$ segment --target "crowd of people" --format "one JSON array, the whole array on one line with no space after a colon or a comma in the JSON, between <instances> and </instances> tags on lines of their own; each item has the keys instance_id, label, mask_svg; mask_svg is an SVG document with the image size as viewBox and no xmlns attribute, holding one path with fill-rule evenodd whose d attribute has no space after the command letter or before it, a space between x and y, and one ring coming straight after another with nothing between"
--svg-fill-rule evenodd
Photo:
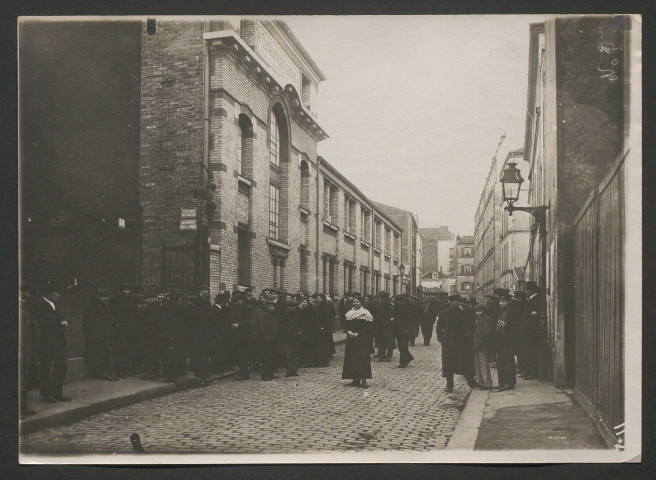
<instances>
[{"instance_id":1,"label":"crowd of people","mask_svg":"<svg viewBox=\"0 0 656 480\"><path fill-rule=\"evenodd\" d=\"M204 386L211 374L237 368L237 380L248 380L252 372L259 372L262 381L278 379L277 372L282 367L286 377L298 376L299 368L326 367L335 353L333 322L336 313L347 336L342 378L353 380L347 385L368 388L367 380L372 378L371 359L391 363L394 350L399 349L399 368L407 367L414 358L409 349L422 331L424 344L429 347L435 322L437 339L442 345L442 376L446 378L448 392L453 391L454 374L464 375L470 387L492 389L489 363L495 354L499 376L499 390L514 389L516 372L515 355L526 379L536 378L540 311L544 311L536 297L538 289L534 282L527 282L527 293L496 289L484 306L456 295L444 298L418 298L404 294L393 296L384 291L375 296L349 292L336 304L324 294L288 293L266 288L257 297L251 287L241 291L219 293L212 302L206 285L191 297L176 291L161 291L149 296L127 284L120 285L116 294L101 288L96 291L82 318L85 343L84 361L89 376L110 381L137 375L147 380L163 379L171 383L191 370ZM57 306L60 292L54 287L46 286L31 300L28 289L21 289L21 415L33 414L26 404L27 374L30 361L38 364L39 388L45 402L70 401L61 391L66 371L65 322Z\"/></svg>"},{"instance_id":2,"label":"crowd of people","mask_svg":"<svg viewBox=\"0 0 656 480\"><path fill-rule=\"evenodd\" d=\"M486 295L486 305L479 305L473 300L468 301L457 295L448 296L449 307L438 313L436 331L438 340L442 345L442 376L446 378L447 383L446 388L447 392L453 391L455 374L463 375L470 387L488 390L495 389L499 391L511 390L515 388L517 375L528 380L537 380L541 329L546 328L545 300L536 283L529 280L526 284L526 291L510 291L504 288L495 288L492 295ZM490 364L495 357L498 376L498 385L493 387Z\"/></svg>"}]
</instances>

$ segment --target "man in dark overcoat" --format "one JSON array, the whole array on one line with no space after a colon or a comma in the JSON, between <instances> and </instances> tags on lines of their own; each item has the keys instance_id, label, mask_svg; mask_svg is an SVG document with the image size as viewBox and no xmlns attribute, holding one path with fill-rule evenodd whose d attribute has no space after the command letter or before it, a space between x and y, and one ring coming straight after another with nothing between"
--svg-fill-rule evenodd
<instances>
[{"instance_id":1,"label":"man in dark overcoat","mask_svg":"<svg viewBox=\"0 0 656 480\"><path fill-rule=\"evenodd\" d=\"M39 357L40 389L46 403L53 403L60 401L71 401L70 397L63 395L63 383L66 373L66 344L65 331L69 323L62 318L57 304L60 297L58 288L50 284L42 288L42 297L36 300L32 306L31 314L39 331Z\"/></svg>"},{"instance_id":2,"label":"man in dark overcoat","mask_svg":"<svg viewBox=\"0 0 656 480\"><path fill-rule=\"evenodd\" d=\"M435 299L426 299L423 304L421 316L421 328L423 340L425 346L429 346L432 337L433 327L435 323L438 313Z\"/></svg>"},{"instance_id":3,"label":"man in dark overcoat","mask_svg":"<svg viewBox=\"0 0 656 480\"><path fill-rule=\"evenodd\" d=\"M231 343L230 334L231 327L230 322L229 292L226 291L215 296L213 308L212 325L213 338L211 368L214 373L220 373L227 369L231 364L233 360L233 356L231 352L232 347Z\"/></svg>"},{"instance_id":4,"label":"man in dark overcoat","mask_svg":"<svg viewBox=\"0 0 656 480\"><path fill-rule=\"evenodd\" d=\"M375 330L375 344L378 351L378 358L380 362L391 362L393 352L396 347L396 341L394 331L394 325L393 321L394 315L392 304L390 300L390 294L386 291L380 291L380 299L377 303L375 310L374 324Z\"/></svg>"},{"instance_id":5,"label":"man in dark overcoat","mask_svg":"<svg viewBox=\"0 0 656 480\"><path fill-rule=\"evenodd\" d=\"M209 367L209 359L212 350L213 328L213 312L209 296L209 287L203 284L199 289L197 296L193 298L193 309L189 318L189 344L192 366L195 376L201 380L200 386L206 386L210 372Z\"/></svg>"},{"instance_id":6,"label":"man in dark overcoat","mask_svg":"<svg viewBox=\"0 0 656 480\"><path fill-rule=\"evenodd\" d=\"M398 348L400 353L399 364L396 368L404 368L414 359L413 355L409 352L409 348L410 341L413 337L415 328L414 309L408 302L409 298L407 294L400 294L395 297L394 312L394 329Z\"/></svg>"},{"instance_id":7,"label":"man in dark overcoat","mask_svg":"<svg viewBox=\"0 0 656 480\"><path fill-rule=\"evenodd\" d=\"M519 322L521 319L516 313L516 305L512 305L510 295L508 291L504 289L495 289L500 308L499 317L497 321L496 328L497 361L498 383L498 391L511 390L515 388L516 380L516 365L515 360L516 340L519 329Z\"/></svg>"},{"instance_id":8,"label":"man in dark overcoat","mask_svg":"<svg viewBox=\"0 0 656 480\"><path fill-rule=\"evenodd\" d=\"M114 357L116 375L120 378L126 378L128 374L132 374L135 370L134 365L135 361L132 355L133 349L133 339L135 338L138 306L136 300L132 294L132 286L128 284L123 284L119 286L119 294L110 300L110 309L113 319L111 344Z\"/></svg>"},{"instance_id":9,"label":"man in dark overcoat","mask_svg":"<svg viewBox=\"0 0 656 480\"><path fill-rule=\"evenodd\" d=\"M300 344L301 326L300 315L298 309L298 304L292 294L286 294L283 302L277 311L281 335L281 340L285 357L286 377L298 376L298 372L300 352Z\"/></svg>"},{"instance_id":10,"label":"man in dark overcoat","mask_svg":"<svg viewBox=\"0 0 656 480\"><path fill-rule=\"evenodd\" d=\"M327 298L325 294L318 294L317 299L316 315L319 322L320 322L321 328L322 343L326 344L331 357L335 352L334 341L332 331L332 322L334 315L334 308L332 303Z\"/></svg>"},{"instance_id":11,"label":"man in dark overcoat","mask_svg":"<svg viewBox=\"0 0 656 480\"><path fill-rule=\"evenodd\" d=\"M527 301L524 309L520 327L519 338L519 351L524 377L527 380L537 379L538 374L540 332L540 320L546 311L546 305L544 296L540 293L536 282L529 280L526 284Z\"/></svg>"},{"instance_id":12,"label":"man in dark overcoat","mask_svg":"<svg viewBox=\"0 0 656 480\"><path fill-rule=\"evenodd\" d=\"M279 332L278 323L276 316L276 302L272 299L267 299L267 295L263 292L260 296L258 303L254 305L252 313L253 317L254 338L256 342L261 362L261 380L268 381L279 378L274 373L275 364L276 344Z\"/></svg>"},{"instance_id":13,"label":"man in dark overcoat","mask_svg":"<svg viewBox=\"0 0 656 480\"><path fill-rule=\"evenodd\" d=\"M240 292L233 292L233 302L230 314L232 329L232 338L236 348L238 367L238 373L237 380L245 380L249 379L249 369L248 365L253 342L252 335L252 315L251 308L247 301L247 296Z\"/></svg>"},{"instance_id":14,"label":"man in dark overcoat","mask_svg":"<svg viewBox=\"0 0 656 480\"><path fill-rule=\"evenodd\" d=\"M115 323L109 307L110 290L104 289L98 289L95 296L85 311L82 320L83 329L85 337L85 362L90 372L94 377L112 381L118 380L115 370L114 355L112 345Z\"/></svg>"},{"instance_id":15,"label":"man in dark overcoat","mask_svg":"<svg viewBox=\"0 0 656 480\"><path fill-rule=\"evenodd\" d=\"M162 334L166 352L163 364L163 374L167 382L173 382L178 378L185 375L186 371L186 364L191 307L183 296L179 290L171 292L168 300L164 305L166 314L164 318L164 326Z\"/></svg>"},{"instance_id":16,"label":"man in dark overcoat","mask_svg":"<svg viewBox=\"0 0 656 480\"><path fill-rule=\"evenodd\" d=\"M167 321L166 319L167 311L165 304L168 296L166 292L160 289L156 293L155 297L147 301L146 304L140 329L142 338L141 341L143 352L143 360L145 376L141 377L145 380L154 380L160 377L161 365L162 361L165 360L166 348L163 334Z\"/></svg>"},{"instance_id":17,"label":"man in dark overcoat","mask_svg":"<svg viewBox=\"0 0 656 480\"><path fill-rule=\"evenodd\" d=\"M474 326L468 313L460 305L460 295L450 295L448 308L439 313L436 326L436 336L442 347L442 377L447 379L446 391L449 393L453 391L454 385L454 374L459 374L465 377L470 388L475 386L473 362L473 340Z\"/></svg>"}]
</instances>

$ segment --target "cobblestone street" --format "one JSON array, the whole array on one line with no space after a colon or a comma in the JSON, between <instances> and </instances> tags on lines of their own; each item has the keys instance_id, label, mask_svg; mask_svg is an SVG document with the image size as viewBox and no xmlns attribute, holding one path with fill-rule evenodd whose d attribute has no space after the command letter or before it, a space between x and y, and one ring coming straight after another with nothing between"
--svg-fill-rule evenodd
<instances>
[{"instance_id":1,"label":"cobblestone street","mask_svg":"<svg viewBox=\"0 0 656 480\"><path fill-rule=\"evenodd\" d=\"M339 344L335 357L327 368L300 369L300 377L280 379L263 383L256 372L249 381L239 382L231 378L214 383L207 387L183 391L92 416L73 424L38 431L21 438L21 452L25 454L107 454L132 452L129 436L135 432L140 435L144 449L149 453L286 453L325 451L428 450L444 449L456 425L469 388L462 377L456 376L454 393L444 392L445 382L440 375L440 346L436 342L426 348L418 338L417 346L410 348L416 359L405 369L397 369L398 350L392 363L381 363L372 359L373 379L368 390L346 387L348 381L341 380L344 346Z\"/></svg>"}]
</instances>

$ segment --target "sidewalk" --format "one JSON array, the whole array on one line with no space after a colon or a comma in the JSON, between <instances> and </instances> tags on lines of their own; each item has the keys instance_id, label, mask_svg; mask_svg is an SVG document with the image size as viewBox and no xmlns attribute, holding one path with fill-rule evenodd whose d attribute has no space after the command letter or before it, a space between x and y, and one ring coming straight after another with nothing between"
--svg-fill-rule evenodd
<instances>
[{"instance_id":1,"label":"sidewalk","mask_svg":"<svg viewBox=\"0 0 656 480\"><path fill-rule=\"evenodd\" d=\"M559 390L548 382L528 381L518 378L515 390L500 391L472 390L457 426L447 446L447 450L505 450L604 449L608 448L593 422L579 404L564 390ZM496 370L492 369L494 385L497 385Z\"/></svg>"},{"instance_id":2,"label":"sidewalk","mask_svg":"<svg viewBox=\"0 0 656 480\"><path fill-rule=\"evenodd\" d=\"M142 380L138 377L131 377L114 382L97 379L85 379L63 385L63 393L67 396L72 397L72 401L49 404L42 401L37 390L33 390L28 393L28 405L39 412L20 421L19 434L24 434L78 420L84 417L166 394L181 390L198 387L201 382L192 375L187 375L172 383L165 383L161 381L150 381ZM234 375L236 371L231 369L221 374L213 375L208 379L209 383ZM336 344L344 343L346 336L341 330L332 335Z\"/></svg>"}]
</instances>

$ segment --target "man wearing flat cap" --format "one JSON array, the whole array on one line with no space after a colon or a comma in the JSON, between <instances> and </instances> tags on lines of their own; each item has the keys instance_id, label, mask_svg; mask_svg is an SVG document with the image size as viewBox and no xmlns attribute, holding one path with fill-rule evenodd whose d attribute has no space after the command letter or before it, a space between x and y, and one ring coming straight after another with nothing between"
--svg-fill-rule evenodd
<instances>
[{"instance_id":1,"label":"man wearing flat cap","mask_svg":"<svg viewBox=\"0 0 656 480\"><path fill-rule=\"evenodd\" d=\"M65 396L62 391L63 383L66 373L66 346L65 331L68 325L67 321L63 319L60 313L58 303L60 296L58 288L50 283L41 288L42 297L36 300L32 307L31 313L34 319L40 335L39 355L40 389L45 402L52 403L59 401L71 401L70 397Z\"/></svg>"},{"instance_id":2,"label":"man wearing flat cap","mask_svg":"<svg viewBox=\"0 0 656 480\"><path fill-rule=\"evenodd\" d=\"M436 336L442 347L442 377L447 380L446 391L450 394L454 388L454 374L464 375L470 387L475 387L473 357L473 339L474 327L471 316L460 306L461 297L457 295L448 296L449 307L438 314L436 329Z\"/></svg>"}]
</instances>

